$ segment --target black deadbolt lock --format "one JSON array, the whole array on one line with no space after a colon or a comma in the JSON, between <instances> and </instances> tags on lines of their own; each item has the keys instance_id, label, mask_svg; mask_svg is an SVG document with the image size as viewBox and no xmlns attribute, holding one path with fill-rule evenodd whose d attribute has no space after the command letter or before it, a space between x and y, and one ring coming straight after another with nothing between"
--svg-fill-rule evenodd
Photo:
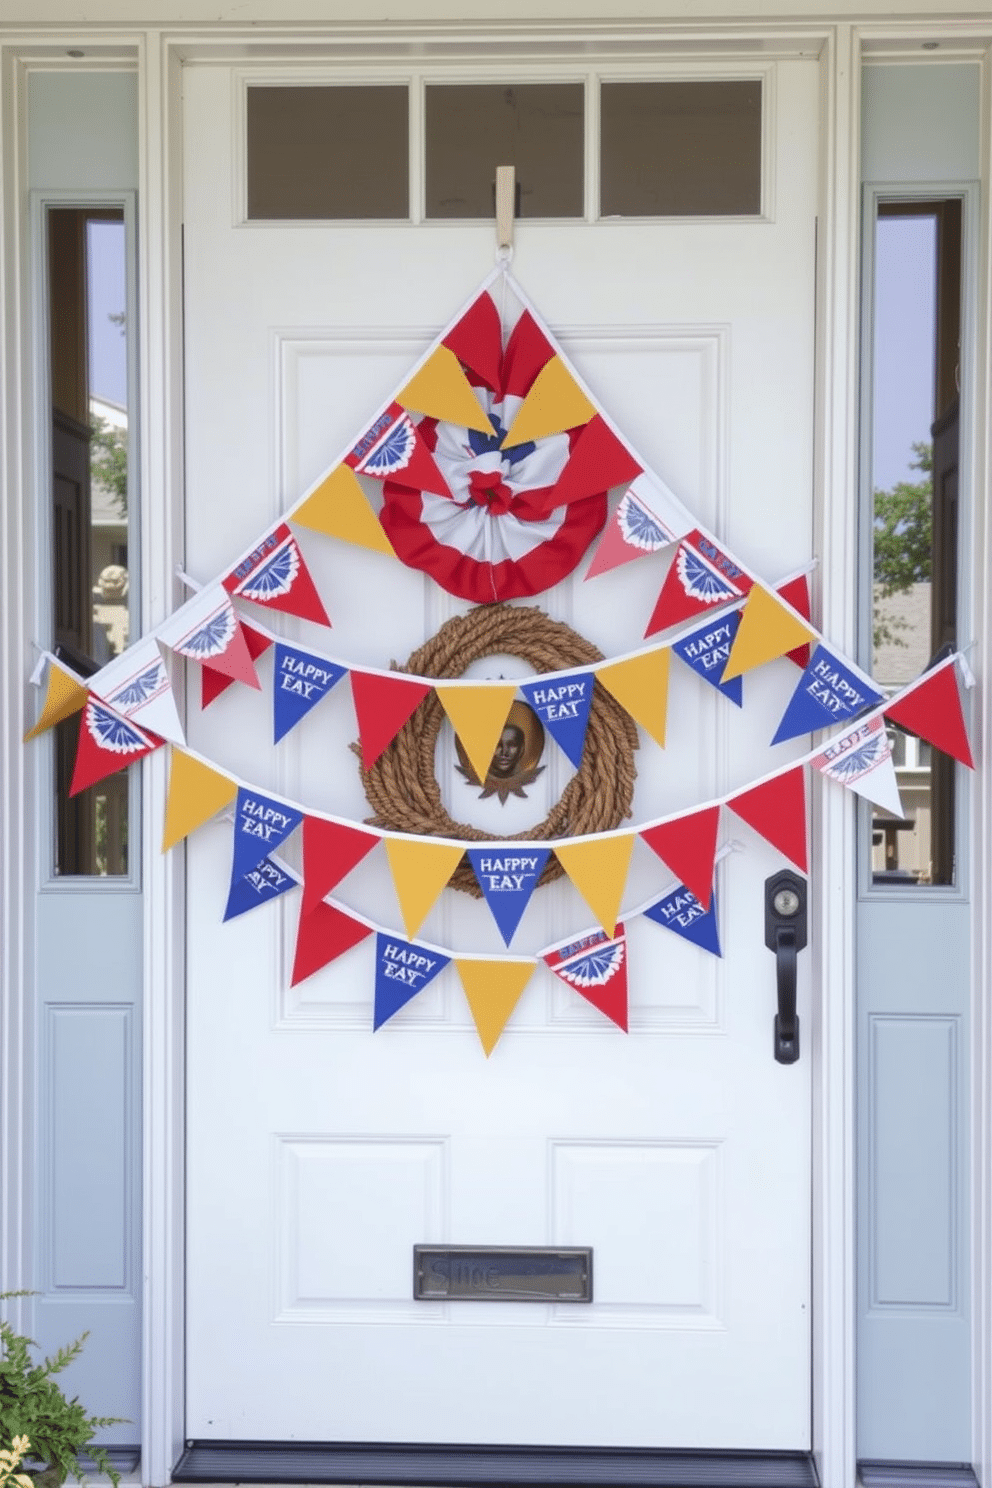
<instances>
[{"instance_id":1,"label":"black deadbolt lock","mask_svg":"<svg viewBox=\"0 0 992 1488\"><path fill-rule=\"evenodd\" d=\"M775 953L778 1009L774 1022L774 1056L776 1061L783 1064L795 1063L799 1058L799 1022L796 1009L797 955L807 945L807 886L805 878L785 869L765 881L765 945Z\"/></svg>"}]
</instances>

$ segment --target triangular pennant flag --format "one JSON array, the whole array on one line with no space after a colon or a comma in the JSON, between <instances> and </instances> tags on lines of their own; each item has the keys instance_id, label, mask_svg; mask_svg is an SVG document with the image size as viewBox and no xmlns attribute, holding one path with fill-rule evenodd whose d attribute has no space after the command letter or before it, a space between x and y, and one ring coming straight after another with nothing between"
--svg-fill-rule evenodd
<instances>
[{"instance_id":1,"label":"triangular pennant flag","mask_svg":"<svg viewBox=\"0 0 992 1488\"><path fill-rule=\"evenodd\" d=\"M543 960L560 980L577 992L624 1031L628 1031L628 994L626 927L621 924L616 927L616 935L612 937L601 931L570 941L544 953Z\"/></svg>"},{"instance_id":2,"label":"triangular pennant flag","mask_svg":"<svg viewBox=\"0 0 992 1488\"><path fill-rule=\"evenodd\" d=\"M894 817L904 817L890 746L882 717L874 717L855 727L812 757L810 762L820 773L854 791Z\"/></svg>"},{"instance_id":3,"label":"triangular pennant flag","mask_svg":"<svg viewBox=\"0 0 992 1488\"><path fill-rule=\"evenodd\" d=\"M286 803L245 787L239 787L235 809L233 862L231 879L232 883L242 878L288 838L303 819L303 813Z\"/></svg>"},{"instance_id":4,"label":"triangular pennant flag","mask_svg":"<svg viewBox=\"0 0 992 1488\"><path fill-rule=\"evenodd\" d=\"M260 690L260 684L246 640L228 594L218 583L199 591L157 630L158 639L169 648L234 680Z\"/></svg>"},{"instance_id":5,"label":"triangular pennant flag","mask_svg":"<svg viewBox=\"0 0 992 1488\"><path fill-rule=\"evenodd\" d=\"M430 684L400 676L384 676L351 669L350 676L352 691L361 744L363 768L368 771L431 690Z\"/></svg>"},{"instance_id":6,"label":"triangular pennant flag","mask_svg":"<svg viewBox=\"0 0 992 1488\"><path fill-rule=\"evenodd\" d=\"M282 523L266 536L255 549L237 564L222 580L224 588L231 594L267 607L327 626L331 623L304 560L296 539L286 524Z\"/></svg>"},{"instance_id":7,"label":"triangular pennant flag","mask_svg":"<svg viewBox=\"0 0 992 1488\"><path fill-rule=\"evenodd\" d=\"M585 900L598 922L610 937L614 935L635 838L631 832L617 835L566 844L555 848L555 854L574 885Z\"/></svg>"},{"instance_id":8,"label":"triangular pennant flag","mask_svg":"<svg viewBox=\"0 0 992 1488\"><path fill-rule=\"evenodd\" d=\"M212 666L204 664L201 668L201 709L205 709L235 682L235 678L215 670ZM243 622L238 623L249 656L253 663L273 644L272 638Z\"/></svg>"},{"instance_id":9,"label":"triangular pennant flag","mask_svg":"<svg viewBox=\"0 0 992 1488\"><path fill-rule=\"evenodd\" d=\"M321 904L311 913L300 917L298 928L291 985L295 986L327 965L372 934L372 927L331 905Z\"/></svg>"},{"instance_id":10,"label":"triangular pennant flag","mask_svg":"<svg viewBox=\"0 0 992 1488\"><path fill-rule=\"evenodd\" d=\"M727 803L730 809L805 873L807 871L805 778L803 767L800 766L732 798Z\"/></svg>"},{"instance_id":11,"label":"triangular pennant flag","mask_svg":"<svg viewBox=\"0 0 992 1488\"><path fill-rule=\"evenodd\" d=\"M667 647L659 647L655 650L597 669L597 676L599 681L631 716L660 746L664 748L666 733L668 685L670 663L670 653Z\"/></svg>"},{"instance_id":12,"label":"triangular pennant flag","mask_svg":"<svg viewBox=\"0 0 992 1488\"><path fill-rule=\"evenodd\" d=\"M645 633L649 636L741 597L749 591L753 582L734 560L696 528L681 540L673 561L664 581Z\"/></svg>"},{"instance_id":13,"label":"triangular pennant flag","mask_svg":"<svg viewBox=\"0 0 992 1488\"><path fill-rule=\"evenodd\" d=\"M237 796L237 786L234 781L184 751L174 748L171 752L170 772L162 847L166 852L206 821L231 804Z\"/></svg>"},{"instance_id":14,"label":"triangular pennant flag","mask_svg":"<svg viewBox=\"0 0 992 1488\"><path fill-rule=\"evenodd\" d=\"M173 743L186 744L177 710L171 684L157 640L152 636L140 640L97 672L88 682L89 689L122 716L130 719Z\"/></svg>"},{"instance_id":15,"label":"triangular pennant flag","mask_svg":"<svg viewBox=\"0 0 992 1488\"><path fill-rule=\"evenodd\" d=\"M722 677L727 681L779 657L814 638L813 631L773 594L759 584L752 587L742 613L739 628Z\"/></svg>"},{"instance_id":16,"label":"triangular pennant flag","mask_svg":"<svg viewBox=\"0 0 992 1488\"><path fill-rule=\"evenodd\" d=\"M560 357L555 355L541 368L528 391L503 440L503 448L508 449L586 424L596 413L595 406L578 385Z\"/></svg>"},{"instance_id":17,"label":"triangular pennant flag","mask_svg":"<svg viewBox=\"0 0 992 1488\"><path fill-rule=\"evenodd\" d=\"M373 1031L377 1030L431 982L450 962L451 958L435 950L379 932L376 939L376 950Z\"/></svg>"},{"instance_id":18,"label":"triangular pennant flag","mask_svg":"<svg viewBox=\"0 0 992 1488\"><path fill-rule=\"evenodd\" d=\"M408 410L462 427L474 429L488 436L493 434L492 423L473 392L454 352L443 344L436 348L419 370L396 396L396 401Z\"/></svg>"},{"instance_id":19,"label":"triangular pennant flag","mask_svg":"<svg viewBox=\"0 0 992 1488\"><path fill-rule=\"evenodd\" d=\"M952 662L937 669L903 698L895 700L885 708L885 716L971 769L974 764L964 720L957 679L957 662Z\"/></svg>"},{"instance_id":20,"label":"triangular pennant flag","mask_svg":"<svg viewBox=\"0 0 992 1488\"><path fill-rule=\"evenodd\" d=\"M536 847L527 842L495 850L485 847L468 849L467 854L484 897L505 943L509 946L550 854L550 849Z\"/></svg>"},{"instance_id":21,"label":"triangular pennant flag","mask_svg":"<svg viewBox=\"0 0 992 1488\"><path fill-rule=\"evenodd\" d=\"M463 854L463 848L425 839L386 837L384 841L403 919L409 938L414 937L452 875Z\"/></svg>"},{"instance_id":22,"label":"triangular pennant flag","mask_svg":"<svg viewBox=\"0 0 992 1488\"><path fill-rule=\"evenodd\" d=\"M492 1053L533 972L535 963L504 960L461 960L456 957L455 962L478 1033L487 1057Z\"/></svg>"},{"instance_id":23,"label":"triangular pennant flag","mask_svg":"<svg viewBox=\"0 0 992 1488\"><path fill-rule=\"evenodd\" d=\"M771 743L776 744L849 719L881 700L882 693L864 673L831 652L824 644L819 643L788 705Z\"/></svg>"},{"instance_id":24,"label":"triangular pennant flag","mask_svg":"<svg viewBox=\"0 0 992 1488\"><path fill-rule=\"evenodd\" d=\"M445 337L443 342L479 381L495 392L499 388L501 356L501 327L499 313L491 296L483 292L472 303Z\"/></svg>"},{"instance_id":25,"label":"triangular pennant flag","mask_svg":"<svg viewBox=\"0 0 992 1488\"><path fill-rule=\"evenodd\" d=\"M283 870L270 858L266 857L244 877L232 883L223 919L228 921L280 896L297 885L297 879Z\"/></svg>"},{"instance_id":26,"label":"triangular pennant flag","mask_svg":"<svg viewBox=\"0 0 992 1488\"><path fill-rule=\"evenodd\" d=\"M302 830L304 890L301 914L308 915L340 881L375 847L380 839L377 834L344 824L306 815Z\"/></svg>"},{"instance_id":27,"label":"triangular pennant flag","mask_svg":"<svg viewBox=\"0 0 992 1488\"><path fill-rule=\"evenodd\" d=\"M687 887L679 885L643 911L645 916L716 956L722 956L719 938L717 916L717 900L715 892L708 896L708 906L700 901Z\"/></svg>"},{"instance_id":28,"label":"triangular pennant flag","mask_svg":"<svg viewBox=\"0 0 992 1488\"><path fill-rule=\"evenodd\" d=\"M708 906L712 884L719 824L719 807L713 806L643 830L639 834L681 882L691 890L704 907Z\"/></svg>"},{"instance_id":29,"label":"triangular pennant flag","mask_svg":"<svg viewBox=\"0 0 992 1488\"><path fill-rule=\"evenodd\" d=\"M279 641L276 646L273 674L273 708L274 742L278 743L334 686L346 674L346 668L326 659Z\"/></svg>"},{"instance_id":30,"label":"triangular pennant flag","mask_svg":"<svg viewBox=\"0 0 992 1488\"><path fill-rule=\"evenodd\" d=\"M600 415L596 414L584 427L573 445L568 462L548 496L545 507L548 512L557 507L577 501L633 480L642 472L642 468Z\"/></svg>"},{"instance_id":31,"label":"triangular pennant flag","mask_svg":"<svg viewBox=\"0 0 992 1488\"><path fill-rule=\"evenodd\" d=\"M689 532L693 525L690 515L670 490L653 472L643 471L632 483L622 498L600 541L586 575L587 579L676 542Z\"/></svg>"},{"instance_id":32,"label":"triangular pennant flag","mask_svg":"<svg viewBox=\"0 0 992 1488\"><path fill-rule=\"evenodd\" d=\"M672 650L694 671L740 707L743 700L743 685L741 677L723 682L723 672L740 623L740 611L736 610L713 618L697 630L672 643Z\"/></svg>"},{"instance_id":33,"label":"triangular pennant flag","mask_svg":"<svg viewBox=\"0 0 992 1488\"><path fill-rule=\"evenodd\" d=\"M526 310L518 319L509 337L502 357L499 390L503 398L524 398L532 388L540 372L556 355L555 349L530 312ZM497 323L497 348L501 337L501 332ZM509 448L509 442L504 439L504 446Z\"/></svg>"},{"instance_id":34,"label":"triangular pennant flag","mask_svg":"<svg viewBox=\"0 0 992 1488\"><path fill-rule=\"evenodd\" d=\"M153 734L147 733L115 712L99 699L91 695L82 711L74 770L69 793L70 797L129 765L160 746L164 741Z\"/></svg>"},{"instance_id":35,"label":"triangular pennant flag","mask_svg":"<svg viewBox=\"0 0 992 1488\"><path fill-rule=\"evenodd\" d=\"M584 671L548 680L522 683L520 689L530 706L575 767L581 767L585 739L593 693L594 677L592 672Z\"/></svg>"},{"instance_id":36,"label":"triangular pennant flag","mask_svg":"<svg viewBox=\"0 0 992 1488\"><path fill-rule=\"evenodd\" d=\"M290 516L290 520L295 524L373 551L395 556L393 548L354 471L345 463L333 468L314 490Z\"/></svg>"},{"instance_id":37,"label":"triangular pennant flag","mask_svg":"<svg viewBox=\"0 0 992 1488\"><path fill-rule=\"evenodd\" d=\"M345 458L345 464L358 472L379 480L396 479L402 485L448 497L451 493L446 482L411 418L395 401L373 423Z\"/></svg>"},{"instance_id":38,"label":"triangular pennant flag","mask_svg":"<svg viewBox=\"0 0 992 1488\"><path fill-rule=\"evenodd\" d=\"M808 576L803 573L786 582L776 586L776 594L803 619L811 620L811 600ZM806 644L788 652L786 656L803 670L808 666L810 655L810 645Z\"/></svg>"},{"instance_id":39,"label":"triangular pennant flag","mask_svg":"<svg viewBox=\"0 0 992 1488\"><path fill-rule=\"evenodd\" d=\"M36 724L24 735L24 743L38 736L60 722L78 712L85 706L89 695L86 686L61 667L56 658L49 656L45 700Z\"/></svg>"},{"instance_id":40,"label":"triangular pennant flag","mask_svg":"<svg viewBox=\"0 0 992 1488\"><path fill-rule=\"evenodd\" d=\"M517 690L515 683L505 684L494 683L470 687L436 685L435 691L479 780L485 779Z\"/></svg>"}]
</instances>

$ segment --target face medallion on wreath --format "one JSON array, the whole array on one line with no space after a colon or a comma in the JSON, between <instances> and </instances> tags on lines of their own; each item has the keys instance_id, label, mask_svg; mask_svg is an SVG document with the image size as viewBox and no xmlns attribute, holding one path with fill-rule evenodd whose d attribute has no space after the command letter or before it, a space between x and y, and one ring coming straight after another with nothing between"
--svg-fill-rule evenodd
<instances>
[{"instance_id":1,"label":"face medallion on wreath","mask_svg":"<svg viewBox=\"0 0 992 1488\"><path fill-rule=\"evenodd\" d=\"M510 794L527 799L523 786L533 785L545 767L539 764L544 748L544 730L536 714L527 704L515 700L511 708L490 762L484 781L480 781L468 758L460 739L455 735L455 745L460 763L454 767L470 786L483 786L478 799L483 800L496 795L501 804L505 804Z\"/></svg>"}]
</instances>

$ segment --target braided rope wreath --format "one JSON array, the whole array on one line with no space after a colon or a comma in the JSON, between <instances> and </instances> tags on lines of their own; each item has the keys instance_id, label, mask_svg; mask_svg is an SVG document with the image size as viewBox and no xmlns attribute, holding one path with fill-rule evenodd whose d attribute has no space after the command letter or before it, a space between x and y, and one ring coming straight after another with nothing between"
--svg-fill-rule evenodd
<instances>
[{"instance_id":1,"label":"braided rope wreath","mask_svg":"<svg viewBox=\"0 0 992 1488\"><path fill-rule=\"evenodd\" d=\"M536 841L612 831L630 816L636 772L632 753L639 745L636 725L615 699L596 682L594 688L581 766L543 821L524 832L500 838L453 819L443 805L435 771L436 744L446 714L435 693L428 696L369 770L360 771L367 799L376 814L366 824L386 830L475 841L498 840ZM502 652L523 659L536 675L604 660L601 652L564 623L553 620L538 608L496 604L478 608L448 621L400 667L394 662L391 669L426 677L449 678L459 677L474 660ZM450 886L478 898L482 895L469 861L463 856L450 881ZM545 885L562 876L563 871L552 854L537 884Z\"/></svg>"}]
</instances>

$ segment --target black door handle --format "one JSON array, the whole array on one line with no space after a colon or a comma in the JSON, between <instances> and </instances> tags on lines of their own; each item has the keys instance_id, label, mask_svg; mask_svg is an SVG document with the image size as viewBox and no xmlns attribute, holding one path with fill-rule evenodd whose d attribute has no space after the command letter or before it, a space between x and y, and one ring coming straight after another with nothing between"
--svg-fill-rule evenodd
<instances>
[{"instance_id":1,"label":"black door handle","mask_svg":"<svg viewBox=\"0 0 992 1488\"><path fill-rule=\"evenodd\" d=\"M775 1062L792 1065L800 1058L799 1021L796 1008L796 992L798 953L807 944L807 897L805 880L787 870L768 878L765 884L765 944L776 954L777 1010L774 1022L773 1047Z\"/></svg>"}]
</instances>

